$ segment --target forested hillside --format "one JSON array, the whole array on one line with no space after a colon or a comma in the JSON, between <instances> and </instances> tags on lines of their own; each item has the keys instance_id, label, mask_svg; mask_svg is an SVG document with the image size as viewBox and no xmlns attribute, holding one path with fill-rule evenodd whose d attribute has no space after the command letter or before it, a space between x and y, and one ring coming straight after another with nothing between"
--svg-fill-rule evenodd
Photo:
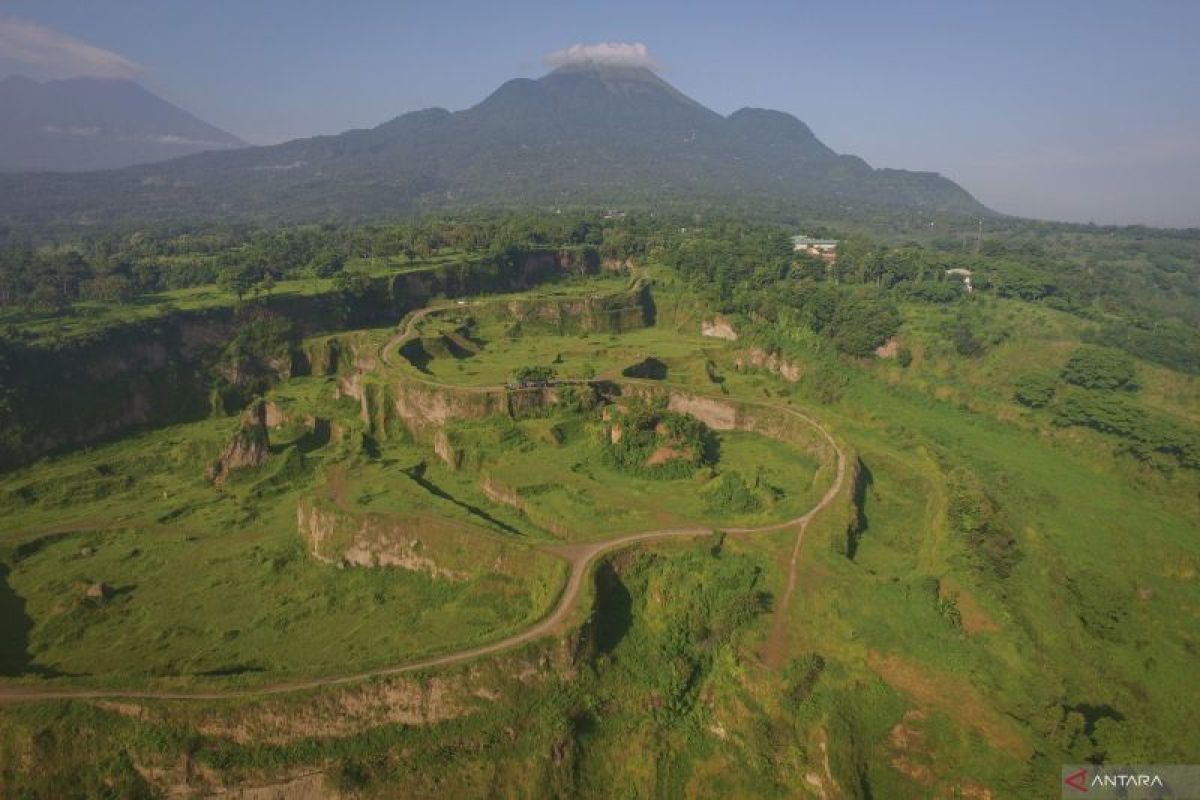
<instances>
[{"instance_id":1,"label":"forested hillside","mask_svg":"<svg viewBox=\"0 0 1200 800\"><path fill-rule=\"evenodd\" d=\"M367 220L446 209L578 208L608 205L660 211L679 206L847 216L907 212L929 215L991 214L962 188L935 173L872 168L857 156L839 155L818 140L804 123L784 113L746 108L725 118L686 97L648 69L589 64L561 67L540 79L509 80L476 106L454 113L438 108L411 112L371 129L291 141L275 146L205 154L103 174L0 176L0 221L14 226L113 223L118 224Z\"/></svg>"}]
</instances>

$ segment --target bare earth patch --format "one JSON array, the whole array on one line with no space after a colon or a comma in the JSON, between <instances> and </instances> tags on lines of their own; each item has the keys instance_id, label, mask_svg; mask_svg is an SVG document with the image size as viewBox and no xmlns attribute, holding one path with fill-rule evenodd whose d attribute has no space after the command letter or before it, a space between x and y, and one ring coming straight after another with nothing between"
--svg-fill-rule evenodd
<instances>
[{"instance_id":1,"label":"bare earth patch","mask_svg":"<svg viewBox=\"0 0 1200 800\"><path fill-rule=\"evenodd\" d=\"M942 577L939 581L939 597L953 597L956 603L961 616L962 629L969 634L997 632L1000 628L970 594L966 593L952 578Z\"/></svg>"},{"instance_id":2,"label":"bare earth patch","mask_svg":"<svg viewBox=\"0 0 1200 800\"><path fill-rule=\"evenodd\" d=\"M919 665L894 655L884 656L875 651L868 651L868 665L889 684L908 695L920 705L940 712L979 734L995 748L1022 760L1029 758L1032 750L1021 734L1012 728L1011 723L989 705L972 686L963 679Z\"/></svg>"}]
</instances>

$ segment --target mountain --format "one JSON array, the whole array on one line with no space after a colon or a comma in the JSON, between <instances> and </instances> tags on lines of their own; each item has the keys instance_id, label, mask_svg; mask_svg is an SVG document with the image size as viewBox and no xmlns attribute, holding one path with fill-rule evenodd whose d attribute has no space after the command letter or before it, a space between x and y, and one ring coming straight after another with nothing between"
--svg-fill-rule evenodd
<instances>
[{"instance_id":1,"label":"mountain","mask_svg":"<svg viewBox=\"0 0 1200 800\"><path fill-rule=\"evenodd\" d=\"M855 214L865 212L991 214L958 185L934 173L874 169L860 158L838 154L820 142L803 122L782 112L745 108L725 118L684 95L649 69L590 64L562 66L539 79L511 79L476 106L455 113L438 108L408 113L372 129L291 141L275 146L203 153L162 163L97 174L0 176L0 219L13 224L127 223L226 221L308 221L368 218L434 209L590 205L654 208L677 202L715 207L787 209L789 213Z\"/></svg>"},{"instance_id":2,"label":"mountain","mask_svg":"<svg viewBox=\"0 0 1200 800\"><path fill-rule=\"evenodd\" d=\"M245 147L245 143L236 137L206 123L149 92L133 81L121 79L78 78L40 83L21 76L11 76L0 81L0 170L9 172L98 170L162 161L207 150Z\"/></svg>"}]
</instances>

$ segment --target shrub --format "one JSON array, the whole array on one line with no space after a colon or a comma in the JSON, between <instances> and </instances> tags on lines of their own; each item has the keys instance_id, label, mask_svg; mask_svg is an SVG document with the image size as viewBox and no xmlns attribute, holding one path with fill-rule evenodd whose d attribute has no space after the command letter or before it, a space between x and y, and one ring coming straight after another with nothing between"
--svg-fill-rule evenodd
<instances>
[{"instance_id":1,"label":"shrub","mask_svg":"<svg viewBox=\"0 0 1200 800\"><path fill-rule=\"evenodd\" d=\"M1022 556L1017 540L1011 532L1007 518L992 495L988 492L977 475L961 468L951 474L951 498L949 516L957 530L962 534L972 556L972 561L977 569L1002 579L1011 576Z\"/></svg>"},{"instance_id":2,"label":"shrub","mask_svg":"<svg viewBox=\"0 0 1200 800\"><path fill-rule=\"evenodd\" d=\"M1074 389L1066 393L1054 409L1056 424L1067 426L1083 426L1128 439L1127 451L1142 459L1148 459L1154 452L1174 456L1183 467L1200 468L1200 436L1168 418L1148 414L1124 396L1110 392Z\"/></svg>"},{"instance_id":3,"label":"shrub","mask_svg":"<svg viewBox=\"0 0 1200 800\"><path fill-rule=\"evenodd\" d=\"M611 435L605 435L605 454L609 461L620 470L648 478L682 478L690 475L699 467L717 462L718 444L715 436L705 423L689 415L666 411L665 402L636 401L624 410L614 414L612 423L622 431L617 442L613 442ZM678 456L649 467L645 463L659 447L669 447L677 452Z\"/></svg>"},{"instance_id":4,"label":"shrub","mask_svg":"<svg viewBox=\"0 0 1200 800\"><path fill-rule=\"evenodd\" d=\"M986 344L971 325L965 321L961 321L951 329L951 336L956 352L960 355L972 358L978 358L986 352Z\"/></svg>"},{"instance_id":5,"label":"shrub","mask_svg":"<svg viewBox=\"0 0 1200 800\"><path fill-rule=\"evenodd\" d=\"M760 500L747 485L739 473L731 471L723 474L706 493L705 502L707 510L715 512L746 513L757 510L760 506Z\"/></svg>"},{"instance_id":6,"label":"shrub","mask_svg":"<svg viewBox=\"0 0 1200 800\"><path fill-rule=\"evenodd\" d=\"M1076 350L1062 370L1062 377L1066 382L1086 388L1108 390L1137 388L1134 361L1128 354L1109 348L1090 346L1083 346Z\"/></svg>"},{"instance_id":7,"label":"shrub","mask_svg":"<svg viewBox=\"0 0 1200 800\"><path fill-rule=\"evenodd\" d=\"M523 366L514 370L512 374L512 380L517 383L534 382L548 382L554 379L557 373L554 368L546 366Z\"/></svg>"},{"instance_id":8,"label":"shrub","mask_svg":"<svg viewBox=\"0 0 1200 800\"><path fill-rule=\"evenodd\" d=\"M1014 398L1017 402L1032 408L1042 408L1048 405L1054 398L1057 382L1052 376L1041 373L1030 373L1017 379L1014 386Z\"/></svg>"},{"instance_id":9,"label":"shrub","mask_svg":"<svg viewBox=\"0 0 1200 800\"><path fill-rule=\"evenodd\" d=\"M878 346L882 345L898 331L900 324L900 315L898 309L890 299L873 293L851 295L840 299L827 330L836 348L843 353L860 357L870 356Z\"/></svg>"}]
</instances>

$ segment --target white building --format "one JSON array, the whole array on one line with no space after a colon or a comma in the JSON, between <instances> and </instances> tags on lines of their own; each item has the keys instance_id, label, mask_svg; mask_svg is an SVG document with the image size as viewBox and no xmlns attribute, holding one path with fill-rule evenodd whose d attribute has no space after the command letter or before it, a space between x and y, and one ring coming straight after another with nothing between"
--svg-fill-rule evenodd
<instances>
[{"instance_id":1,"label":"white building","mask_svg":"<svg viewBox=\"0 0 1200 800\"><path fill-rule=\"evenodd\" d=\"M804 252L809 255L820 257L828 261L832 261L836 258L837 240L816 239L803 235L798 235L791 238L795 252Z\"/></svg>"},{"instance_id":2,"label":"white building","mask_svg":"<svg viewBox=\"0 0 1200 800\"><path fill-rule=\"evenodd\" d=\"M967 293L973 292L972 277L972 271L962 268L953 268L947 269L945 273L947 276L960 278Z\"/></svg>"}]
</instances>

